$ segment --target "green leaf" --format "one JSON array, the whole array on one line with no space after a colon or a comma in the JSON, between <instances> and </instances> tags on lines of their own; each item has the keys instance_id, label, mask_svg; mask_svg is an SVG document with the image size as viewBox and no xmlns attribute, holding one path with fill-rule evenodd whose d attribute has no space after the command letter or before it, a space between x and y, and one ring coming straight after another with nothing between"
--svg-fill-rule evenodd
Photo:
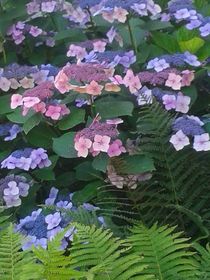
<instances>
[{"instance_id":1,"label":"green leaf","mask_svg":"<svg viewBox=\"0 0 210 280\"><path fill-rule=\"evenodd\" d=\"M205 45L202 46L202 48L200 48L197 54L196 54L200 60L204 60L210 56L210 42L206 42Z\"/></svg>"},{"instance_id":2,"label":"green leaf","mask_svg":"<svg viewBox=\"0 0 210 280\"><path fill-rule=\"evenodd\" d=\"M158 46L167 51L170 53L173 53L181 51L178 43L176 39L173 35L171 35L164 33L159 32L155 32L151 34L153 35L152 36L153 40Z\"/></svg>"},{"instance_id":3,"label":"green leaf","mask_svg":"<svg viewBox=\"0 0 210 280\"><path fill-rule=\"evenodd\" d=\"M74 132L70 132L68 133L67 133L58 138L53 138L53 151L58 155L64 158L75 158L77 157L77 153L75 149L74 148L74 138L75 134Z\"/></svg>"},{"instance_id":4,"label":"green leaf","mask_svg":"<svg viewBox=\"0 0 210 280\"><path fill-rule=\"evenodd\" d=\"M187 41L179 41L179 45L182 52L187 51L192 52L190 53L195 53L204 45L205 41L202 39L198 37L195 37Z\"/></svg>"},{"instance_id":5,"label":"green leaf","mask_svg":"<svg viewBox=\"0 0 210 280\"><path fill-rule=\"evenodd\" d=\"M154 163L152 159L145 155L134 155L130 156L124 156L123 159L123 164L122 173L125 174L135 174L147 172L155 170Z\"/></svg>"},{"instance_id":6,"label":"green leaf","mask_svg":"<svg viewBox=\"0 0 210 280\"><path fill-rule=\"evenodd\" d=\"M6 96L1 96L0 99L0 114L5 114L13 111L10 107L10 100L11 96L9 95L4 95Z\"/></svg>"},{"instance_id":7,"label":"green leaf","mask_svg":"<svg viewBox=\"0 0 210 280\"><path fill-rule=\"evenodd\" d=\"M160 30L172 27L171 23L169 22L165 22L157 20L153 20L151 21L145 22L144 24L140 25L141 28L145 30L151 31Z\"/></svg>"},{"instance_id":8,"label":"green leaf","mask_svg":"<svg viewBox=\"0 0 210 280\"><path fill-rule=\"evenodd\" d=\"M99 177L100 177L100 172L95 170L92 165L92 162L88 161L82 163L75 168L76 172L76 178L81 181L90 181Z\"/></svg>"},{"instance_id":9,"label":"green leaf","mask_svg":"<svg viewBox=\"0 0 210 280\"><path fill-rule=\"evenodd\" d=\"M41 119L42 119L41 114L35 114L28 119L26 121L23 126L23 131L26 133L24 134L29 134L27 133L40 123Z\"/></svg>"},{"instance_id":10,"label":"green leaf","mask_svg":"<svg viewBox=\"0 0 210 280\"><path fill-rule=\"evenodd\" d=\"M131 116L134 107L133 103L132 103L128 101L106 101L100 100L95 103L95 108L97 113L99 113L102 118L113 118L115 117L128 115Z\"/></svg>"},{"instance_id":11,"label":"green leaf","mask_svg":"<svg viewBox=\"0 0 210 280\"><path fill-rule=\"evenodd\" d=\"M60 130L66 130L71 128L83 122L84 122L85 114L85 110L73 108L72 107L71 112L68 116L64 118L59 122L58 126Z\"/></svg>"},{"instance_id":12,"label":"green leaf","mask_svg":"<svg viewBox=\"0 0 210 280\"><path fill-rule=\"evenodd\" d=\"M81 41L86 39L86 37L83 33L81 29L75 29L72 28L67 30L66 29L58 32L54 37L55 40L57 41L69 38L70 38L72 42L73 40L71 39L76 39L77 41Z\"/></svg>"},{"instance_id":13,"label":"green leaf","mask_svg":"<svg viewBox=\"0 0 210 280\"><path fill-rule=\"evenodd\" d=\"M48 181L55 180L55 175L52 169L41 169L39 170L33 171L33 175L37 178L41 180Z\"/></svg>"},{"instance_id":14,"label":"green leaf","mask_svg":"<svg viewBox=\"0 0 210 280\"><path fill-rule=\"evenodd\" d=\"M7 119L8 119L12 122L20 124L23 124L24 123L29 119L35 114L33 111L29 111L29 113L25 116L22 115L22 112L20 108L15 109L17 110L13 110L13 112L7 115Z\"/></svg>"},{"instance_id":15,"label":"green leaf","mask_svg":"<svg viewBox=\"0 0 210 280\"><path fill-rule=\"evenodd\" d=\"M92 165L94 168L94 169L104 172L106 172L107 167L109 159L108 155L104 153L100 153L97 157L95 157L92 163Z\"/></svg>"},{"instance_id":16,"label":"green leaf","mask_svg":"<svg viewBox=\"0 0 210 280\"><path fill-rule=\"evenodd\" d=\"M26 138L28 142L36 147L40 147L45 148L47 149L52 147L52 141L53 137L56 137L56 135L54 131L53 132L53 128L44 123L40 123L40 125L29 132L26 136Z\"/></svg>"},{"instance_id":17,"label":"green leaf","mask_svg":"<svg viewBox=\"0 0 210 280\"><path fill-rule=\"evenodd\" d=\"M95 197L96 197L97 193L97 189L102 185L102 182L100 181L95 181L86 185L82 190L75 192L72 198L73 202L77 204L82 204L88 202Z\"/></svg>"}]
</instances>

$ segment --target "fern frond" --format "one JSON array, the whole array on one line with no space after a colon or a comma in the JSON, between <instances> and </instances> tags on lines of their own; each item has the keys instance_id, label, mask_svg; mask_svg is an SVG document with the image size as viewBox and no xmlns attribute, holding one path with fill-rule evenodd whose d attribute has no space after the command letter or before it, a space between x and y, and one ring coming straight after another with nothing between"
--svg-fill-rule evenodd
<instances>
[{"instance_id":1,"label":"fern frond","mask_svg":"<svg viewBox=\"0 0 210 280\"><path fill-rule=\"evenodd\" d=\"M210 225L204 217L204 209L209 209L209 198L210 200L208 181L209 172L208 167L205 161L207 155L197 153L191 149L187 149L177 152L169 142L171 131L171 126L174 116L163 109L161 105L156 102L150 106L146 106L140 110L137 125L137 134L140 139L140 147L144 153L149 154L154 160L156 170L153 174L152 183L146 191L142 190L141 186L135 191L136 198L139 198L138 203L141 216L146 224L150 225L157 221L164 224L167 223L174 224L174 220L178 224L181 229L186 231L189 236L195 236L203 232L203 228L208 227L210 230ZM194 221L196 216L201 218L202 224ZM207 237L208 229L203 236ZM182 211L187 208L190 212Z\"/></svg>"},{"instance_id":2,"label":"fern frond","mask_svg":"<svg viewBox=\"0 0 210 280\"><path fill-rule=\"evenodd\" d=\"M101 279L106 280L140 280L153 279L151 275L145 273L146 265L142 263L141 257L137 256L137 254L130 252L130 248L124 246L124 241L120 240L117 238L113 237L113 233L108 230L105 230L101 228L98 229L94 226L85 226L77 224L76 226L77 232L76 236L73 241L73 245L71 249L72 264L74 268L78 268L82 270L86 270L88 269L95 274L95 278L93 278L97 280Z\"/></svg>"},{"instance_id":3,"label":"fern frond","mask_svg":"<svg viewBox=\"0 0 210 280\"><path fill-rule=\"evenodd\" d=\"M196 250L198 253L195 257L195 258L198 262L199 266L200 277L199 280L206 280L210 279L210 247L208 243L206 247L207 248L202 247L200 244L196 243L193 246Z\"/></svg>"},{"instance_id":4,"label":"fern frond","mask_svg":"<svg viewBox=\"0 0 210 280\"><path fill-rule=\"evenodd\" d=\"M152 274L159 280L196 279L197 267L195 262L189 249L191 245L186 238L181 237L181 233L179 231L178 233L174 232L175 227L171 227L165 226L158 227L157 224L153 225L150 229L146 227L142 224L135 226L132 230L132 235L128 239L129 244L131 245L135 253L138 253L139 255L144 257L142 263L148 266L147 271Z\"/></svg>"},{"instance_id":5,"label":"fern frond","mask_svg":"<svg viewBox=\"0 0 210 280\"><path fill-rule=\"evenodd\" d=\"M5 229L0 239L0 279L3 280L21 280L19 279L30 280L24 272L24 268L25 266L29 266L33 264L33 259L30 253L31 252L21 251L21 246L22 238L20 234L14 232L13 226L11 225L6 229ZM34 275L39 276L38 273L34 273Z\"/></svg>"},{"instance_id":6,"label":"fern frond","mask_svg":"<svg viewBox=\"0 0 210 280\"><path fill-rule=\"evenodd\" d=\"M39 269L41 270L41 274L44 280L67 280L80 279L84 279L88 273L85 276L82 272L80 273L79 271L71 269L70 266L71 261L71 257L67 255L64 255L65 251L60 248L62 238L63 238L66 231L58 233L51 241L48 242L47 250L41 247L37 248L33 248L33 252L38 260L39 262ZM30 274L30 270L28 270L28 274Z\"/></svg>"}]
</instances>

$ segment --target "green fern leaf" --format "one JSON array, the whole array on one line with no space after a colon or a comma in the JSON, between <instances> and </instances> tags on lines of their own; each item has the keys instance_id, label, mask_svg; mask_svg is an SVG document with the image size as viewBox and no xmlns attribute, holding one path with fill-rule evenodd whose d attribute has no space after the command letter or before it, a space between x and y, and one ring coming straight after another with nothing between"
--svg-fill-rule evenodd
<instances>
[{"instance_id":1,"label":"green fern leaf","mask_svg":"<svg viewBox=\"0 0 210 280\"><path fill-rule=\"evenodd\" d=\"M149 228L146 227L142 224L135 226L132 230L132 235L128 239L129 244L131 245L135 253L138 253L139 255L144 257L142 261L143 264L148 266L147 271L151 274L155 275L156 279L158 280L199 279L195 277L197 272L197 268L196 263L192 256L193 254L189 249L191 245L187 241L189 239L181 237L181 232L175 233L174 231L175 227L162 226L158 227L156 224Z\"/></svg>"},{"instance_id":2,"label":"green fern leaf","mask_svg":"<svg viewBox=\"0 0 210 280\"><path fill-rule=\"evenodd\" d=\"M145 275L145 270L148 265L143 265L140 257L133 253L129 251L130 248L124 246L124 241L120 240L117 238L113 237L113 233L108 230L98 229L94 226L85 226L77 224L76 226L77 232L76 236L73 241L73 245L71 249L72 264L74 268L78 268L81 270L88 270L95 274L94 280L139 280L154 279L150 274Z\"/></svg>"},{"instance_id":3,"label":"green fern leaf","mask_svg":"<svg viewBox=\"0 0 210 280\"><path fill-rule=\"evenodd\" d=\"M14 230L12 225L11 225L6 229L5 229L0 239L0 279L3 280L16 280L25 279L29 280L24 272L24 268L25 266L29 266L33 264L33 259L30 253L25 251L21 251L21 246L22 238L20 234L16 233L14 233Z\"/></svg>"}]
</instances>

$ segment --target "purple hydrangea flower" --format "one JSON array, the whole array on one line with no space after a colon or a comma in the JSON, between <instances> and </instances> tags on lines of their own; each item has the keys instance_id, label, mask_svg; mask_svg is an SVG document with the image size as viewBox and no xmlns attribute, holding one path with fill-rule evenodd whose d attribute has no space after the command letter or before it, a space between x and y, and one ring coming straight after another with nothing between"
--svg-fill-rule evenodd
<instances>
[{"instance_id":1,"label":"purple hydrangea flower","mask_svg":"<svg viewBox=\"0 0 210 280\"><path fill-rule=\"evenodd\" d=\"M56 227L60 224L61 220L61 217L60 212L56 212L55 214L50 214L45 217L45 222L48 224L47 229L50 230Z\"/></svg>"},{"instance_id":2,"label":"purple hydrangea flower","mask_svg":"<svg viewBox=\"0 0 210 280\"><path fill-rule=\"evenodd\" d=\"M190 136L200 135L206 132L204 130L202 127L203 123L197 117L191 116L185 115L187 116L180 117L175 120L172 125L172 130L175 132L182 130L182 131L185 135Z\"/></svg>"},{"instance_id":3,"label":"purple hydrangea flower","mask_svg":"<svg viewBox=\"0 0 210 280\"><path fill-rule=\"evenodd\" d=\"M23 176L14 175L10 175L0 180L0 201L2 200L6 205L9 209L9 207L18 206L22 203L21 202L20 196L22 197L26 197L28 194L29 189L31 185L31 182L28 182L26 178Z\"/></svg>"},{"instance_id":4,"label":"purple hydrangea flower","mask_svg":"<svg viewBox=\"0 0 210 280\"><path fill-rule=\"evenodd\" d=\"M1 124L0 127L0 136L7 136L4 139L4 141L10 141L16 138L17 136L22 130L20 126L16 124L12 124L8 123L9 124Z\"/></svg>"},{"instance_id":5,"label":"purple hydrangea flower","mask_svg":"<svg viewBox=\"0 0 210 280\"><path fill-rule=\"evenodd\" d=\"M205 25L200 27L199 29L201 33L202 38L203 37L207 37L210 33L210 23L206 23Z\"/></svg>"},{"instance_id":6,"label":"purple hydrangea flower","mask_svg":"<svg viewBox=\"0 0 210 280\"><path fill-rule=\"evenodd\" d=\"M57 189L53 187L52 187L50 191L49 197L45 200L45 205L53 205L57 197L58 191L58 189Z\"/></svg>"},{"instance_id":7,"label":"purple hydrangea flower","mask_svg":"<svg viewBox=\"0 0 210 280\"><path fill-rule=\"evenodd\" d=\"M190 30L192 30L199 27L202 23L200 20L191 20L190 22L186 24L186 28Z\"/></svg>"},{"instance_id":8,"label":"purple hydrangea flower","mask_svg":"<svg viewBox=\"0 0 210 280\"><path fill-rule=\"evenodd\" d=\"M176 19L181 20L186 19L190 17L190 13L188 9L186 8L182 9L181 9L177 11L176 12L174 15Z\"/></svg>"},{"instance_id":9,"label":"purple hydrangea flower","mask_svg":"<svg viewBox=\"0 0 210 280\"><path fill-rule=\"evenodd\" d=\"M13 169L17 168L22 169L27 171L30 169L34 169L37 167L42 168L51 166L51 162L48 158L48 156L45 149L40 148L36 149L26 148L23 150L18 150L14 152L8 157L1 162L1 168Z\"/></svg>"},{"instance_id":10,"label":"purple hydrangea flower","mask_svg":"<svg viewBox=\"0 0 210 280\"><path fill-rule=\"evenodd\" d=\"M196 67L201 65L201 64L198 60L197 56L190 53L190 52L187 51L184 53L185 57L184 61L189 64L189 65L194 66Z\"/></svg>"},{"instance_id":11,"label":"purple hydrangea flower","mask_svg":"<svg viewBox=\"0 0 210 280\"><path fill-rule=\"evenodd\" d=\"M58 195L58 190L53 187L50 191L49 197L46 201L46 205L55 206L55 210L51 210L52 212L45 217L44 213L41 208L36 211L33 211L31 215L19 220L21 221L16 225L15 230L20 232L29 238L23 245L23 249L30 248L32 245L37 246L39 245L46 249L47 245L47 241L53 239L56 235L58 233L64 230L67 225L72 221L69 215L66 215L66 211L77 211L78 208L74 206L71 200L73 194L67 195L69 196ZM76 231L74 227L71 227L65 234L61 246L62 250L66 248L68 244L68 241L73 239L73 236ZM99 209L99 208L92 205L93 204L85 203L81 206L88 211L95 211ZM99 217L98 220L100 224L105 225L103 217ZM56 211L56 207L59 207L59 211L60 212ZM50 204L48 204L48 199L51 199ZM65 198L61 200L60 197Z\"/></svg>"}]
</instances>

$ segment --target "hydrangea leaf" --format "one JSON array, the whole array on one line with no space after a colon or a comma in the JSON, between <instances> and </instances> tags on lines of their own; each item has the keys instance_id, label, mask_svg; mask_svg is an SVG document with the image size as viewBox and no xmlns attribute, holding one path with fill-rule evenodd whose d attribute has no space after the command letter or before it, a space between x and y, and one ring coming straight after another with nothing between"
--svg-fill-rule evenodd
<instances>
[{"instance_id":1,"label":"hydrangea leaf","mask_svg":"<svg viewBox=\"0 0 210 280\"><path fill-rule=\"evenodd\" d=\"M143 155L137 155L127 156L127 155L122 157L123 159L123 164L121 168L121 173L126 174L135 174L147 172L151 172L151 171L155 170L154 164L153 160L149 157L145 155L141 154Z\"/></svg>"},{"instance_id":2,"label":"hydrangea leaf","mask_svg":"<svg viewBox=\"0 0 210 280\"><path fill-rule=\"evenodd\" d=\"M28 119L26 121L23 126L23 131L26 133L24 134L29 134L27 133L40 123L41 119L42 119L41 114L35 114Z\"/></svg>"},{"instance_id":3,"label":"hydrangea leaf","mask_svg":"<svg viewBox=\"0 0 210 280\"><path fill-rule=\"evenodd\" d=\"M85 115L85 111L81 109L72 108L71 111L71 112L68 116L64 118L59 122L58 126L60 130L66 130L71 128L83 122L84 122Z\"/></svg>"},{"instance_id":4,"label":"hydrangea leaf","mask_svg":"<svg viewBox=\"0 0 210 280\"><path fill-rule=\"evenodd\" d=\"M74 148L74 138L75 134L74 132L70 132L65 134L60 137L57 138L53 138L53 151L58 155L64 158L76 158L77 156L76 150Z\"/></svg>"},{"instance_id":5,"label":"hydrangea leaf","mask_svg":"<svg viewBox=\"0 0 210 280\"><path fill-rule=\"evenodd\" d=\"M103 100L95 103L95 108L96 112L100 114L101 117L105 119L108 118L115 118L115 117L128 115L131 116L134 107L133 103L132 103L128 101L115 101L117 102L111 101L103 101Z\"/></svg>"},{"instance_id":6,"label":"hydrangea leaf","mask_svg":"<svg viewBox=\"0 0 210 280\"><path fill-rule=\"evenodd\" d=\"M108 162L109 158L107 154L103 153L101 153L96 157L95 157L92 163L92 165L94 168L94 169L104 172L106 172Z\"/></svg>"},{"instance_id":7,"label":"hydrangea leaf","mask_svg":"<svg viewBox=\"0 0 210 280\"><path fill-rule=\"evenodd\" d=\"M73 202L79 204L77 203L81 204L87 202L88 202L95 197L96 197L97 193L97 189L102 185L102 182L100 181L93 181L85 186L82 190L75 192L72 198Z\"/></svg>"}]
</instances>

